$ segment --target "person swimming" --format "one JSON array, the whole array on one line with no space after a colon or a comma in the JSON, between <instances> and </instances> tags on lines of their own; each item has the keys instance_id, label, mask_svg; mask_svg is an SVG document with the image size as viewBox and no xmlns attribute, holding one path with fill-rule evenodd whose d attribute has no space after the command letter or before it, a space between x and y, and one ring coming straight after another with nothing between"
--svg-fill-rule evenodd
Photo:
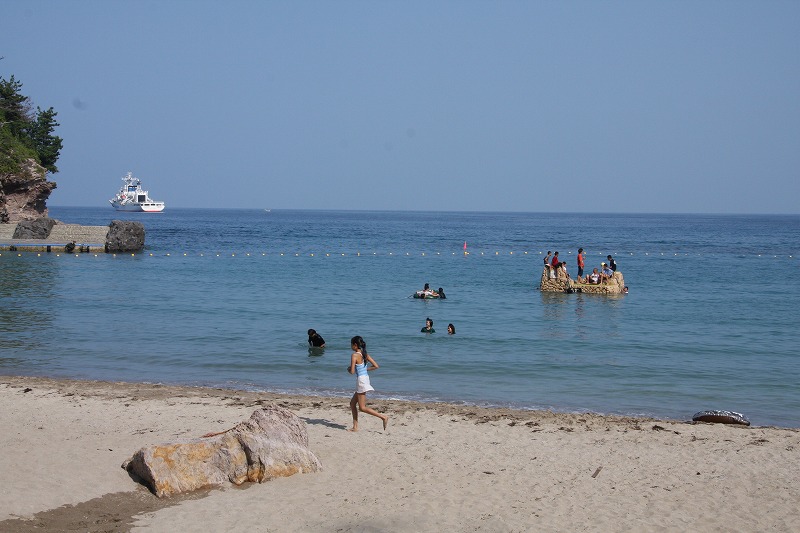
<instances>
[{"instance_id":1,"label":"person swimming","mask_svg":"<svg viewBox=\"0 0 800 533\"><path fill-rule=\"evenodd\" d=\"M438 292L430 288L429 283L425 283L423 289L416 292L413 296L416 298L424 298L428 299L433 298L445 298L444 297L441 287Z\"/></svg>"},{"instance_id":2,"label":"person swimming","mask_svg":"<svg viewBox=\"0 0 800 533\"><path fill-rule=\"evenodd\" d=\"M313 329L309 329L307 333L308 333L308 343L310 348L325 348L325 340Z\"/></svg>"}]
</instances>

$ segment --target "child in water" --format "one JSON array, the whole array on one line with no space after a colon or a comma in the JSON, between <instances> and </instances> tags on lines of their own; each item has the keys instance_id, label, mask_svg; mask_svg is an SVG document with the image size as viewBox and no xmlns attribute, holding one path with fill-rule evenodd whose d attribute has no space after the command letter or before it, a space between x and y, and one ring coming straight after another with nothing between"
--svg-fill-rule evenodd
<instances>
[{"instance_id":1,"label":"child in water","mask_svg":"<svg viewBox=\"0 0 800 533\"><path fill-rule=\"evenodd\" d=\"M353 420L353 426L350 431L358 431L358 410L379 418L383 421L383 429L386 430L388 423L388 415L383 415L372 409L366 406L366 392L375 390L370 383L368 372L379 368L375 360L367 353L366 344L361 336L354 336L351 340L351 347L353 351L350 364L348 368L348 373L357 375L357 388L350 402L351 409Z\"/></svg>"}]
</instances>

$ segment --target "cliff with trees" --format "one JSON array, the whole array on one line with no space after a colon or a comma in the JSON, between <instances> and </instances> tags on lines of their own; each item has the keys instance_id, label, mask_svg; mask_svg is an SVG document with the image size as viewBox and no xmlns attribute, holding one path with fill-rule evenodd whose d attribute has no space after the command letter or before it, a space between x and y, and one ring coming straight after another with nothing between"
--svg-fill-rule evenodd
<instances>
[{"instance_id":1,"label":"cliff with trees","mask_svg":"<svg viewBox=\"0 0 800 533\"><path fill-rule=\"evenodd\" d=\"M0 223L17 222L21 220L30 220L47 216L46 200L56 186L55 182L47 181L47 174L58 172L56 165L62 146L62 139L52 133L58 125L53 107L45 110L38 107L34 110L29 98L22 93L22 83L12 75L8 80L0 76Z\"/></svg>"}]
</instances>

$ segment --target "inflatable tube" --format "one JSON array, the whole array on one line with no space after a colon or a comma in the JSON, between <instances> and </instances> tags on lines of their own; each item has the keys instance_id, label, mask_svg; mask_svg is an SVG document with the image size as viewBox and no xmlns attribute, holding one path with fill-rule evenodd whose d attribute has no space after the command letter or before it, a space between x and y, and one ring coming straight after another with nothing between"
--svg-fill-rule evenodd
<instances>
[{"instance_id":1,"label":"inflatable tube","mask_svg":"<svg viewBox=\"0 0 800 533\"><path fill-rule=\"evenodd\" d=\"M414 298L423 299L438 299L440 296L436 293L421 291L416 291L413 295Z\"/></svg>"},{"instance_id":2,"label":"inflatable tube","mask_svg":"<svg viewBox=\"0 0 800 533\"><path fill-rule=\"evenodd\" d=\"M730 424L736 424L750 426L750 421L742 414L730 411L718 410L710 410L696 413L692 418L693 421Z\"/></svg>"}]
</instances>

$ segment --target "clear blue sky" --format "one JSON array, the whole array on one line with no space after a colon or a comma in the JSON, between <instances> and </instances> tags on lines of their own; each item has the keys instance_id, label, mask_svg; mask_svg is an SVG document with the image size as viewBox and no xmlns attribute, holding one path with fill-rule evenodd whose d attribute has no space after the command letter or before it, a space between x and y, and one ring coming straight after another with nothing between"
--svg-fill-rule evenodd
<instances>
[{"instance_id":1,"label":"clear blue sky","mask_svg":"<svg viewBox=\"0 0 800 533\"><path fill-rule=\"evenodd\" d=\"M116 192L127 170L141 178L153 197L173 207L205 207L583 212L800 213L800 1L575 1L140 1L70 1L4 0L0 38L0 76L15 75L35 105L57 110L63 147L49 205L102 206Z\"/></svg>"}]
</instances>

